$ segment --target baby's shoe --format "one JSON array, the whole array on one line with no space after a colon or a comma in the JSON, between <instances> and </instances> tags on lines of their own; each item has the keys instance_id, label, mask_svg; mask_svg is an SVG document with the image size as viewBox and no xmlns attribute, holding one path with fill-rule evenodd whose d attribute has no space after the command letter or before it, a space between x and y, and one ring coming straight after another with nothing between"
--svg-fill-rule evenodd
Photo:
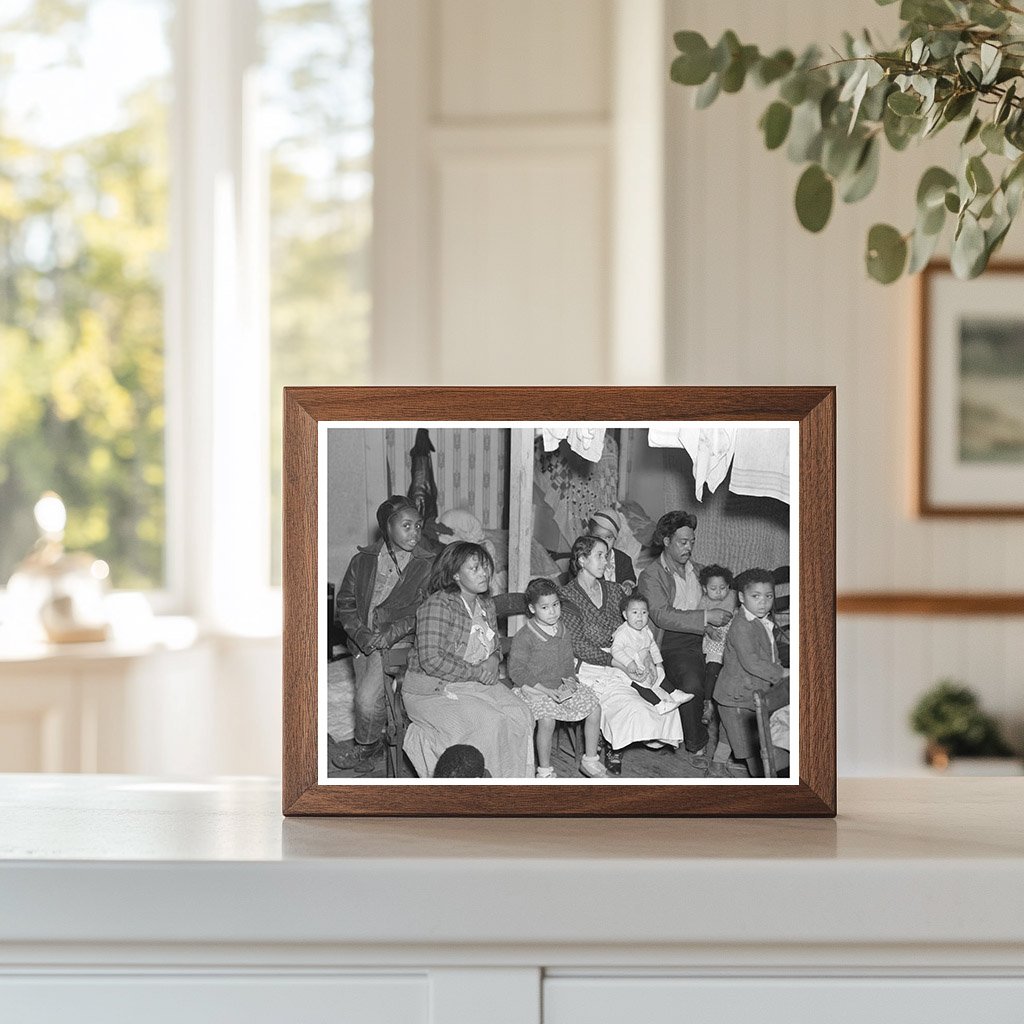
<instances>
[{"instance_id":1,"label":"baby's shoe","mask_svg":"<svg viewBox=\"0 0 1024 1024\"><path fill-rule=\"evenodd\" d=\"M548 766L546 767L538 767L536 770L536 777L541 779L554 778L558 777L553 767Z\"/></svg>"},{"instance_id":2,"label":"baby's shoe","mask_svg":"<svg viewBox=\"0 0 1024 1024\"><path fill-rule=\"evenodd\" d=\"M581 758L580 769L581 773L592 778L603 778L608 776L608 771L602 763L598 756L589 757L585 755Z\"/></svg>"},{"instance_id":3,"label":"baby's shoe","mask_svg":"<svg viewBox=\"0 0 1024 1024\"><path fill-rule=\"evenodd\" d=\"M670 699L664 699L654 706L654 710L661 715L666 715L675 710L679 707L681 702Z\"/></svg>"}]
</instances>

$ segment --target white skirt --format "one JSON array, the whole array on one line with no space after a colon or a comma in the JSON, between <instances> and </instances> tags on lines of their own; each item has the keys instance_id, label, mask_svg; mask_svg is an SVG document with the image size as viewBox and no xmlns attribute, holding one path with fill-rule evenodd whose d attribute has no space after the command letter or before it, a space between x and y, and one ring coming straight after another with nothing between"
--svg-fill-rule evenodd
<instances>
[{"instance_id":1,"label":"white skirt","mask_svg":"<svg viewBox=\"0 0 1024 1024\"><path fill-rule=\"evenodd\" d=\"M620 749L633 743L655 740L677 747L683 741L683 731L678 710L661 715L633 689L630 678L619 669L609 666L599 666L582 662L577 672L578 678L592 688L598 698L601 710L601 731L613 748Z\"/></svg>"}]
</instances>

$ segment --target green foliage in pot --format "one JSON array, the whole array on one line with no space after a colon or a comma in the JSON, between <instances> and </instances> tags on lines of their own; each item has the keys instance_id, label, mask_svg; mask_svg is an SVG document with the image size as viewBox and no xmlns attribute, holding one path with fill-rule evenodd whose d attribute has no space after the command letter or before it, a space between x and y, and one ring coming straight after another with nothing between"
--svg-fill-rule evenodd
<instances>
[{"instance_id":1,"label":"green foliage in pot","mask_svg":"<svg viewBox=\"0 0 1024 1024\"><path fill-rule=\"evenodd\" d=\"M980 709L978 698L972 690L952 680L943 680L923 695L911 714L910 723L915 732L924 736L953 756L1010 756L1013 752L1003 739L993 718Z\"/></svg>"},{"instance_id":2,"label":"green foliage in pot","mask_svg":"<svg viewBox=\"0 0 1024 1024\"><path fill-rule=\"evenodd\" d=\"M672 80L696 89L696 107L707 108L721 93L735 93L749 83L775 91L758 124L769 150L784 146L789 160L807 165L795 189L797 219L810 232L822 231L830 218L836 197L849 204L865 198L877 184L882 144L897 151L957 124L962 133L958 166L928 168L918 186L913 227L906 231L878 223L869 230L865 260L869 275L884 285L922 269L933 256L947 221L953 224L951 264L958 278L977 277L1001 245L1024 197L1024 8L1009 0L901 0L899 43L891 47L877 46L866 31L857 39L848 33L829 57L815 46L798 56L785 48L767 55L727 30L713 47L697 32L681 31L674 36L679 55L671 65ZM882 7L897 0L875 0Z\"/></svg>"}]
</instances>

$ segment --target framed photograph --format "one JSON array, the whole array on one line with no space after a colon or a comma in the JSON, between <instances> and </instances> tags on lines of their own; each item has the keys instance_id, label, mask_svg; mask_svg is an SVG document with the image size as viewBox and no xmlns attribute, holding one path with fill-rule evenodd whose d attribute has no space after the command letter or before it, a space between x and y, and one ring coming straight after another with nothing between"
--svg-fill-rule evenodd
<instances>
[{"instance_id":1,"label":"framed photograph","mask_svg":"<svg viewBox=\"0 0 1024 1024\"><path fill-rule=\"evenodd\" d=\"M921 274L919 305L919 382L916 509L920 516L1024 516L1024 306L1021 302L1024 263L991 264L982 277L967 281L957 280L947 263L934 263Z\"/></svg>"},{"instance_id":2,"label":"framed photograph","mask_svg":"<svg viewBox=\"0 0 1024 1024\"><path fill-rule=\"evenodd\" d=\"M806 388L288 388L284 400L284 813L288 815L643 816L726 815L835 816L835 391Z\"/></svg>"}]
</instances>

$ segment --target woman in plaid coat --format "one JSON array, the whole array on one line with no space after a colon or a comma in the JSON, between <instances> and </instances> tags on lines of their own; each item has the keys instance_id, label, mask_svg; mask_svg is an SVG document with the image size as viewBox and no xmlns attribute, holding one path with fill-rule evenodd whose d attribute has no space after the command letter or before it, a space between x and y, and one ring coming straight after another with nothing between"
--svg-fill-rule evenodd
<instances>
[{"instance_id":1,"label":"woman in plaid coat","mask_svg":"<svg viewBox=\"0 0 1024 1024\"><path fill-rule=\"evenodd\" d=\"M429 595L416 614L416 639L403 686L404 703L411 722L405 736L404 749L420 777L431 777L438 757L452 744L467 744L479 749L493 778L534 778L533 712L500 681L497 626L493 600L487 596L494 565L490 555L482 546L467 542L449 544L436 561L427 588Z\"/></svg>"}]
</instances>

